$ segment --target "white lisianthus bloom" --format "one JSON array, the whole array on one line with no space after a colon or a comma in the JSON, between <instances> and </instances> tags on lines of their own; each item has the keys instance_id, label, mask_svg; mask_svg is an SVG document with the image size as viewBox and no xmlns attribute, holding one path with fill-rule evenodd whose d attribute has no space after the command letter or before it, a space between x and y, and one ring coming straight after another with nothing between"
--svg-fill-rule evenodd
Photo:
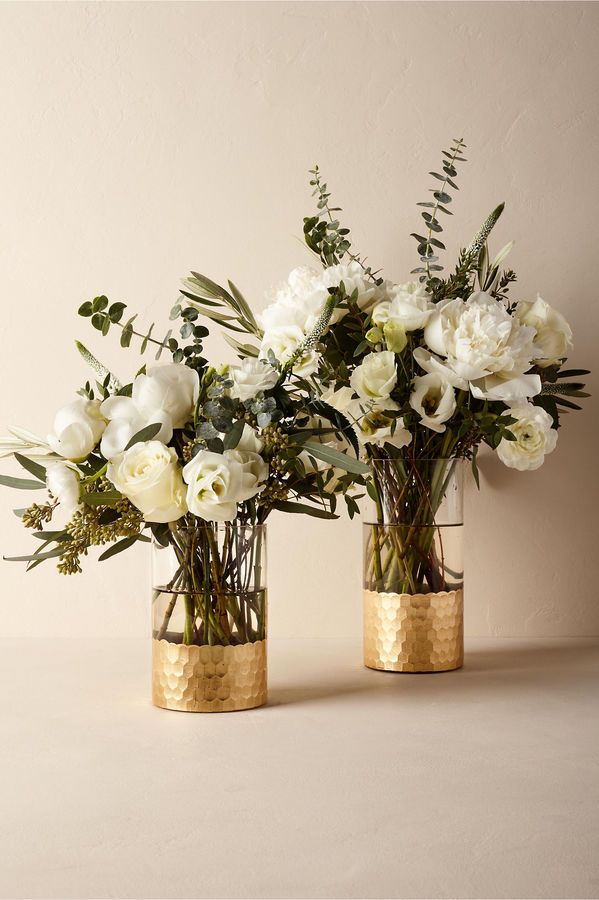
<instances>
[{"instance_id":1,"label":"white lisianthus bloom","mask_svg":"<svg viewBox=\"0 0 599 900\"><path fill-rule=\"evenodd\" d=\"M454 385L465 389L467 384L475 397L482 398L510 400L534 395L540 392L541 382L538 376L525 374L531 366L535 355L534 342L534 329L521 324L518 318L510 315L502 304L488 294L480 292L471 295L465 302L459 299L450 300L437 306L424 329L425 342L432 352L445 359L444 365L454 373L455 378L447 377ZM415 354L415 358L421 364L420 355Z\"/></svg>"},{"instance_id":2,"label":"white lisianthus bloom","mask_svg":"<svg viewBox=\"0 0 599 900\"><path fill-rule=\"evenodd\" d=\"M101 402L101 412L109 422L103 434L100 447L103 456L109 460L124 451L132 437L145 427L151 424L161 424L161 427L153 439L165 444L171 440L173 432L171 420L168 414L161 409L149 410L141 410L131 397L114 395Z\"/></svg>"},{"instance_id":3,"label":"white lisianthus bloom","mask_svg":"<svg viewBox=\"0 0 599 900\"><path fill-rule=\"evenodd\" d=\"M244 401L254 398L258 393L266 391L274 387L278 380L279 375L275 368L265 359L246 358L237 366L231 366L228 374L233 383L229 393L231 397Z\"/></svg>"},{"instance_id":4,"label":"white lisianthus bloom","mask_svg":"<svg viewBox=\"0 0 599 900\"><path fill-rule=\"evenodd\" d=\"M348 412L348 416L353 426L361 445L383 446L386 442L398 448L406 447L411 442L412 436L409 430L405 428L403 418L397 418L387 414L396 411L400 408L397 403L389 398L380 403L372 402L353 401L352 405Z\"/></svg>"},{"instance_id":5,"label":"white lisianthus bloom","mask_svg":"<svg viewBox=\"0 0 599 900\"><path fill-rule=\"evenodd\" d=\"M274 327L264 333L260 349L260 358L268 359L269 350L273 353L275 358L281 365L285 365L295 353L307 335L296 325ZM293 372L304 377L315 372L319 365L320 355L316 350L309 350L300 357L293 365Z\"/></svg>"},{"instance_id":6,"label":"white lisianthus bloom","mask_svg":"<svg viewBox=\"0 0 599 900\"><path fill-rule=\"evenodd\" d=\"M187 512L181 468L178 463L176 451L157 440L139 442L110 461L107 470L107 477L122 494L129 499L132 504L141 511L146 522L165 523L176 521Z\"/></svg>"},{"instance_id":7,"label":"white lisianthus bloom","mask_svg":"<svg viewBox=\"0 0 599 900\"><path fill-rule=\"evenodd\" d=\"M417 376L414 380L414 387L409 400L410 405L420 416L422 425L438 433L443 433L446 429L445 423L453 414L456 408L455 394L453 386L439 374L431 373L422 376Z\"/></svg>"},{"instance_id":8,"label":"white lisianthus bloom","mask_svg":"<svg viewBox=\"0 0 599 900\"><path fill-rule=\"evenodd\" d=\"M237 516L238 504L257 495L263 488L262 481L268 476L268 468L258 455L245 451L226 451L222 454L201 449L183 469L183 477L188 486L187 491L187 504L191 513L208 521L233 521Z\"/></svg>"},{"instance_id":9,"label":"white lisianthus bloom","mask_svg":"<svg viewBox=\"0 0 599 900\"><path fill-rule=\"evenodd\" d=\"M244 426L241 437L235 449L241 451L248 451L257 454L261 453L264 443L260 438L257 433L247 422Z\"/></svg>"},{"instance_id":10,"label":"white lisianthus bloom","mask_svg":"<svg viewBox=\"0 0 599 900\"><path fill-rule=\"evenodd\" d=\"M60 409L55 416L52 433L48 435L47 440L50 447L55 453L65 458L75 461L80 461L86 458L96 446L102 435L106 426L106 421L100 413L100 400L89 400L79 396L77 399Z\"/></svg>"},{"instance_id":11,"label":"white lisianthus bloom","mask_svg":"<svg viewBox=\"0 0 599 900\"><path fill-rule=\"evenodd\" d=\"M388 399L397 382L397 374L395 362L395 354L389 351L367 353L360 365L355 368L350 378L350 385L355 392L362 400L383 400Z\"/></svg>"},{"instance_id":12,"label":"white lisianthus bloom","mask_svg":"<svg viewBox=\"0 0 599 900\"><path fill-rule=\"evenodd\" d=\"M383 326L389 322L395 323L401 326L405 332L411 332L425 327L434 309L431 296L422 284L413 281L393 286L389 289L390 299L379 302L372 311L372 320L375 324Z\"/></svg>"},{"instance_id":13,"label":"white lisianthus bloom","mask_svg":"<svg viewBox=\"0 0 599 900\"><path fill-rule=\"evenodd\" d=\"M550 415L542 408L527 403L506 409L505 414L518 420L509 426L509 430L517 439L513 441L502 439L497 448L497 455L506 466L517 469L521 471L537 469L543 464L545 455L553 451L557 443L558 433L553 427L553 421Z\"/></svg>"},{"instance_id":14,"label":"white lisianthus bloom","mask_svg":"<svg viewBox=\"0 0 599 900\"><path fill-rule=\"evenodd\" d=\"M515 313L520 322L535 329L536 334L534 340L536 352L541 351L534 361L536 365L544 368L558 363L567 356L568 351L572 346L572 331L564 316L552 307L537 294L537 299L533 301L520 301L517 305Z\"/></svg>"},{"instance_id":15,"label":"white lisianthus bloom","mask_svg":"<svg viewBox=\"0 0 599 900\"><path fill-rule=\"evenodd\" d=\"M192 416L199 393L199 381L198 372L186 365L177 362L149 368L146 374L138 375L133 383L132 398L138 408L149 416L159 410L167 414L173 428L182 428Z\"/></svg>"},{"instance_id":16,"label":"white lisianthus bloom","mask_svg":"<svg viewBox=\"0 0 599 900\"><path fill-rule=\"evenodd\" d=\"M58 501L62 509L69 519L79 506L79 479L75 470L67 464L60 461L47 463L46 472L46 481L48 490Z\"/></svg>"}]
</instances>

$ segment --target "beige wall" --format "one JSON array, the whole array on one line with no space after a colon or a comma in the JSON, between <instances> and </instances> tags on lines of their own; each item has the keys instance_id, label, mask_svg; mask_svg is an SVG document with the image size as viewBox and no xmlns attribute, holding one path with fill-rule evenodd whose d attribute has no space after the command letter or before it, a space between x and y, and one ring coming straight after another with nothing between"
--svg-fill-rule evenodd
<instances>
[{"instance_id":1,"label":"beige wall","mask_svg":"<svg viewBox=\"0 0 599 900\"><path fill-rule=\"evenodd\" d=\"M308 258L299 241L302 216L312 210L305 171L318 161L353 227L356 244L395 280L403 280L414 264L413 230L441 149L462 134L470 148L448 236L449 260L498 200L506 200L507 210L496 230L495 248L515 237L512 263L519 273L519 296L538 291L564 311L575 330L574 364L595 367L599 301L597 272L599 11L596 3L5 3L0 6L0 82L2 94L0 217L2 368L2 421L46 431L54 411L88 375L72 344L78 336L127 379L140 365L137 353L121 351L112 336L103 340L74 314L80 301L101 292L128 302L143 320L165 323L181 276L194 267L218 279L232 277L258 308L267 289ZM563 635L599 633L597 528L596 402L591 399L585 413L568 417L555 453L541 470L527 475L503 469L492 457L483 461L483 490L467 497L467 627L471 634ZM356 635L360 627L360 524L273 517L270 529L271 634ZM1 632L28 635L136 634L147 628L147 569L144 547L67 579L42 566L28 576L15 563L2 565ZM23 494L2 489L2 550L27 553L30 543L7 507L23 505ZM208 346L215 359L232 357L216 335Z\"/></svg>"}]
</instances>

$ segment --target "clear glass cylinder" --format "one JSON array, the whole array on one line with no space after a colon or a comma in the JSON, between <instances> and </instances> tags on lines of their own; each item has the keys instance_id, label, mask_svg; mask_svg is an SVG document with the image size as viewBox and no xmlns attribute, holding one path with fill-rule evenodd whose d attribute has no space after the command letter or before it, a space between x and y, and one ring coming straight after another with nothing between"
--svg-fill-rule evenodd
<instances>
[{"instance_id":1,"label":"clear glass cylinder","mask_svg":"<svg viewBox=\"0 0 599 900\"><path fill-rule=\"evenodd\" d=\"M152 558L153 616L153 638L173 643L191 645L236 645L264 640L266 635L266 525L203 524L195 528L177 527L176 523L170 528L168 542L164 545L154 541Z\"/></svg>"},{"instance_id":2,"label":"clear glass cylinder","mask_svg":"<svg viewBox=\"0 0 599 900\"><path fill-rule=\"evenodd\" d=\"M363 576L365 664L370 667L394 671L442 671L457 668L463 663L463 461L456 459L411 459L386 457L371 460L372 480L363 525Z\"/></svg>"},{"instance_id":3,"label":"clear glass cylinder","mask_svg":"<svg viewBox=\"0 0 599 900\"><path fill-rule=\"evenodd\" d=\"M153 588L152 695L154 704L162 708L193 712L221 712L249 709L265 704L267 697L267 654L266 525L215 524L205 523L193 528L179 526L171 524L165 544L153 544Z\"/></svg>"},{"instance_id":4,"label":"clear glass cylinder","mask_svg":"<svg viewBox=\"0 0 599 900\"><path fill-rule=\"evenodd\" d=\"M463 588L463 462L455 459L430 460L374 459L372 463L372 491L363 524L364 562L364 588L368 590L416 594L454 590Z\"/></svg>"}]
</instances>

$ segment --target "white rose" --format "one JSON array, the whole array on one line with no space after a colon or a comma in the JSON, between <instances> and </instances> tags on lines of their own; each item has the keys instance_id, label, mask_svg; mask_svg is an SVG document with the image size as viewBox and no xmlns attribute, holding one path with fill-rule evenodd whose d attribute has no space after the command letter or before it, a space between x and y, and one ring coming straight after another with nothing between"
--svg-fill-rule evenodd
<instances>
[{"instance_id":1,"label":"white rose","mask_svg":"<svg viewBox=\"0 0 599 900\"><path fill-rule=\"evenodd\" d=\"M147 522L166 523L175 521L187 512L182 474L175 450L167 447L158 440L135 443L129 450L119 454L108 463L107 477L122 494L141 511Z\"/></svg>"},{"instance_id":2,"label":"white rose","mask_svg":"<svg viewBox=\"0 0 599 900\"><path fill-rule=\"evenodd\" d=\"M554 428L551 416L540 407L529 404L523 404L506 409L505 414L514 417L517 421L509 426L509 430L517 439L513 441L502 439L497 448L497 453L502 462L507 466L521 471L537 469L542 465L545 455L553 451L556 445L558 434Z\"/></svg>"},{"instance_id":3,"label":"white rose","mask_svg":"<svg viewBox=\"0 0 599 900\"><path fill-rule=\"evenodd\" d=\"M183 364L172 363L149 368L146 374L138 375L133 383L132 398L138 408L152 421L151 414L161 410L169 417L173 428L182 428L190 419L194 411L199 392L199 377L195 370Z\"/></svg>"},{"instance_id":4,"label":"white rose","mask_svg":"<svg viewBox=\"0 0 599 900\"><path fill-rule=\"evenodd\" d=\"M457 298L437 305L424 330L425 341L432 352L446 359L445 365L454 375L446 378L464 390L469 385L473 395L479 398L499 399L532 396L540 391L541 385L539 376L524 374L531 366L534 355L534 329L521 324L517 318L510 315L502 304L490 295L481 292L471 295L465 302ZM422 360L427 354L416 351L413 356L424 367Z\"/></svg>"},{"instance_id":5,"label":"white rose","mask_svg":"<svg viewBox=\"0 0 599 900\"><path fill-rule=\"evenodd\" d=\"M79 505L79 479L74 469L62 462L57 461L48 463L46 469L46 479L47 487L50 492L58 501L63 510L69 518L75 511Z\"/></svg>"},{"instance_id":6,"label":"white rose","mask_svg":"<svg viewBox=\"0 0 599 900\"><path fill-rule=\"evenodd\" d=\"M367 353L360 365L355 368L350 378L350 385L362 400L384 400L389 397L397 381L397 374L395 362L395 354L389 351Z\"/></svg>"},{"instance_id":7,"label":"white rose","mask_svg":"<svg viewBox=\"0 0 599 900\"><path fill-rule=\"evenodd\" d=\"M187 503L190 511L195 515L208 521L233 521L237 516L239 503L252 498L262 489L261 480L268 476L268 468L258 455L243 451L226 451L222 454L201 449L183 469L183 477L188 485L187 494Z\"/></svg>"},{"instance_id":8,"label":"white rose","mask_svg":"<svg viewBox=\"0 0 599 900\"><path fill-rule=\"evenodd\" d=\"M384 326L388 322L400 324L405 332L411 332L425 327L434 309L431 297L423 285L417 282L408 282L403 284L393 286L389 289L390 299L377 304L372 313L372 319L375 324Z\"/></svg>"},{"instance_id":9,"label":"white rose","mask_svg":"<svg viewBox=\"0 0 599 900\"><path fill-rule=\"evenodd\" d=\"M84 460L98 444L107 423L100 413L100 400L88 400L80 396L71 403L61 408L57 413L54 420L53 431L47 438L49 446L54 452L63 457L75 461Z\"/></svg>"},{"instance_id":10,"label":"white rose","mask_svg":"<svg viewBox=\"0 0 599 900\"><path fill-rule=\"evenodd\" d=\"M254 398L258 393L266 391L274 387L279 377L278 372L264 359L245 358L239 366L230 366L229 377L234 382L230 390L230 396L243 401Z\"/></svg>"},{"instance_id":11,"label":"white rose","mask_svg":"<svg viewBox=\"0 0 599 900\"><path fill-rule=\"evenodd\" d=\"M275 358L281 365L285 365L295 353L307 335L296 325L275 327L265 332L260 349L260 358L268 359L269 350L273 353ZM293 372L304 377L314 373L319 365L320 354L314 350L309 350L300 357L293 365Z\"/></svg>"},{"instance_id":12,"label":"white rose","mask_svg":"<svg viewBox=\"0 0 599 900\"><path fill-rule=\"evenodd\" d=\"M151 424L161 424L161 427L153 439L166 444L171 440L173 432L170 416L162 410L142 410L131 397L114 395L104 400L101 406L101 412L109 422L103 434L100 448L103 455L106 459L111 459L123 451L133 436L143 428Z\"/></svg>"},{"instance_id":13,"label":"white rose","mask_svg":"<svg viewBox=\"0 0 599 900\"><path fill-rule=\"evenodd\" d=\"M423 425L440 434L446 430L445 422L452 416L456 408L454 387L439 374L430 373L423 376L417 376L414 380L414 388L409 399L410 406L419 414Z\"/></svg>"},{"instance_id":14,"label":"white rose","mask_svg":"<svg viewBox=\"0 0 599 900\"><path fill-rule=\"evenodd\" d=\"M522 323L535 329L536 334L534 340L536 352L541 351L540 356L533 361L539 366L545 367L559 363L567 354L572 345L572 331L564 316L552 307L537 294L537 301L520 301L517 305L515 314Z\"/></svg>"}]
</instances>

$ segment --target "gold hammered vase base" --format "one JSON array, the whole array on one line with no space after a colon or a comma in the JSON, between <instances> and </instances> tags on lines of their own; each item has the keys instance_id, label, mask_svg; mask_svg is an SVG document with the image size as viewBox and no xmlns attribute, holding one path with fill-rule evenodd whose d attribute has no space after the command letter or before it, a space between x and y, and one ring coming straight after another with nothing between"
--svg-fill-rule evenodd
<instances>
[{"instance_id":1,"label":"gold hammered vase base","mask_svg":"<svg viewBox=\"0 0 599 900\"><path fill-rule=\"evenodd\" d=\"M211 646L185 645L154 639L152 651L152 667L153 677L152 698L154 705L166 709L193 712L222 712L246 710L264 705L267 699L267 649L265 640L233 646L215 645Z\"/></svg>"},{"instance_id":2,"label":"gold hammered vase base","mask_svg":"<svg viewBox=\"0 0 599 900\"><path fill-rule=\"evenodd\" d=\"M416 673L450 671L463 666L463 590L411 595L363 590L364 631L364 663L366 667L386 671Z\"/></svg>"}]
</instances>

